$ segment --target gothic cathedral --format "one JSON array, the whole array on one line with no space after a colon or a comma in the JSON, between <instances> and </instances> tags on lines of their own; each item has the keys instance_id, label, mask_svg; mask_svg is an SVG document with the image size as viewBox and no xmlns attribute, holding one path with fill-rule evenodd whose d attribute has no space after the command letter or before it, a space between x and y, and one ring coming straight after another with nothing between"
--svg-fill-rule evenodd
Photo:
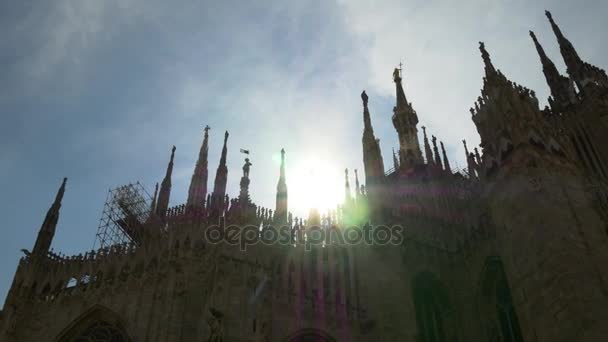
<instances>
[{"instance_id":1,"label":"gothic cathedral","mask_svg":"<svg viewBox=\"0 0 608 342\"><path fill-rule=\"evenodd\" d=\"M305 220L289 214L285 153L283 149L274 210L258 207L249 196L249 160L244 164L238 197L226 195L228 132L224 135L222 154L212 190L208 191L208 127L192 177L186 204L169 208L175 146L164 177L152 200L145 201L136 187L117 188L108 220L124 238L118 241L109 235L96 250L68 257L50 249L58 222L62 198L70 184L64 179L41 227L32 250L24 250L0 316L0 341L191 341L230 342L261 341L301 342L306 341L502 341L507 342L608 341L608 80L606 71L583 61L547 11L568 75L560 74L533 32L529 32L551 92L548 106L541 110L534 92L508 79L493 63L483 43L479 46L485 71L481 93L470 112L481 139L480 149L465 147L467 167L461 171L451 167L443 143L427 133L403 89L400 69L393 72L397 100L391 117L398 136L399 148L387 170L372 125L367 93L362 92L364 181L356 172L352 191L347 170L345 177L346 200L337 210L326 213L312 212ZM317 234L349 231L345 239L325 239L320 243L311 243ZM262 243L272 228L280 227L282 243ZM353 239L367 231L374 237L374 243L352 243Z\"/></svg>"}]
</instances>

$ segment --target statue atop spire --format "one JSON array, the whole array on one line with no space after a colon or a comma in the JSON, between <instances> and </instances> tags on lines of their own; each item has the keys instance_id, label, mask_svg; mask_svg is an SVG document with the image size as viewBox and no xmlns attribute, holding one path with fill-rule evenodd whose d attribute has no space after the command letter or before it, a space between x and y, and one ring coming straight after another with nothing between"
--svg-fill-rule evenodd
<instances>
[{"instance_id":1,"label":"statue atop spire","mask_svg":"<svg viewBox=\"0 0 608 342\"><path fill-rule=\"evenodd\" d=\"M393 72L393 79L395 83L400 82L401 82L400 69L396 68L395 68Z\"/></svg>"},{"instance_id":2,"label":"statue atop spire","mask_svg":"<svg viewBox=\"0 0 608 342\"><path fill-rule=\"evenodd\" d=\"M249 175L250 168L252 164L249 159L250 158L245 158L245 163L243 166L243 175L240 181L240 192L238 200L238 206L241 212L241 215L245 215L252 214L254 207L251 201L249 193L249 186L250 182Z\"/></svg>"},{"instance_id":3,"label":"statue atop spire","mask_svg":"<svg viewBox=\"0 0 608 342\"><path fill-rule=\"evenodd\" d=\"M207 124L204 129L204 139L199 154L192 177L188 193L187 206L189 209L194 208L203 208L207 193L208 171L208 144L210 127Z\"/></svg>"},{"instance_id":4,"label":"statue atop spire","mask_svg":"<svg viewBox=\"0 0 608 342\"><path fill-rule=\"evenodd\" d=\"M365 91L364 89L361 94L361 96L363 103L364 107L367 107L368 103L368 96Z\"/></svg>"},{"instance_id":5,"label":"statue atop spire","mask_svg":"<svg viewBox=\"0 0 608 342\"><path fill-rule=\"evenodd\" d=\"M248 178L249 178L249 174L250 168L252 165L252 164L249 159L250 158L245 158L245 163L243 166L243 177Z\"/></svg>"},{"instance_id":6,"label":"statue atop spire","mask_svg":"<svg viewBox=\"0 0 608 342\"><path fill-rule=\"evenodd\" d=\"M64 194L67 178L64 178L62 183L57 193L54 201L47 213L39 231L32 253L33 254L43 256L48 252L54 236L59 216L59 212Z\"/></svg>"}]
</instances>

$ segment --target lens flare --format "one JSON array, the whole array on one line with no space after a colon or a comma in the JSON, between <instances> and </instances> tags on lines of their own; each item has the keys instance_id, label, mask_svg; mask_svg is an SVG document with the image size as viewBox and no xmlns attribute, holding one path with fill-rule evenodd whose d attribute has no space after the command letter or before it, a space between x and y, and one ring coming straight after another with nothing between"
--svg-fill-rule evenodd
<instances>
[{"instance_id":1,"label":"lens flare","mask_svg":"<svg viewBox=\"0 0 608 342\"><path fill-rule=\"evenodd\" d=\"M311 208L318 209L320 213L324 213L335 208L344 201L344 182L343 175L340 168L336 165L327 160L324 160L317 157L311 157L287 167L287 181L289 192L289 207L294 215L303 216L307 216Z\"/></svg>"}]
</instances>

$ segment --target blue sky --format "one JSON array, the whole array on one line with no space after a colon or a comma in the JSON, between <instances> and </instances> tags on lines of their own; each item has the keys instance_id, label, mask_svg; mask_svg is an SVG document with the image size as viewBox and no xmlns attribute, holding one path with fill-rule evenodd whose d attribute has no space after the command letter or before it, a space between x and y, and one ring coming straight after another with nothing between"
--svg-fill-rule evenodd
<instances>
[{"instance_id":1,"label":"blue sky","mask_svg":"<svg viewBox=\"0 0 608 342\"><path fill-rule=\"evenodd\" d=\"M382 1L338 0L260 1L60 0L31 2L17 1L0 3L0 111L3 120L0 126L0 214L3 218L0 243L0 299L6 295L22 248L31 249L40 225L63 176L69 177L53 248L69 255L91 249L108 188L139 180L150 189L163 177L172 144L177 146L171 205L185 202L189 181L202 139L202 127L210 124L210 188L216 170L224 130L230 130L228 160L230 193L236 196L243 158L238 148L252 150L251 192L254 202L273 208L278 172L276 156L283 146L287 151L289 189L300 189L311 163L323 163L327 182L336 186L328 191L341 193L343 168L362 168L361 137L362 129L361 90L368 90L372 119L388 168L392 164L389 151L399 143L390 119L394 99L393 68L403 60L406 95L418 113L422 125L445 142L453 165L463 165L462 138L479 143L468 109L479 94L483 69L476 44L483 39L495 65L514 81L534 89L544 106L548 91L528 30L532 29L560 69L565 70L543 9L551 9L554 18L585 60L604 68L608 65L608 34L604 22L608 7L606 1L427 1ZM298 204L297 191L290 191L290 201ZM292 208L301 214L304 208Z\"/></svg>"}]
</instances>

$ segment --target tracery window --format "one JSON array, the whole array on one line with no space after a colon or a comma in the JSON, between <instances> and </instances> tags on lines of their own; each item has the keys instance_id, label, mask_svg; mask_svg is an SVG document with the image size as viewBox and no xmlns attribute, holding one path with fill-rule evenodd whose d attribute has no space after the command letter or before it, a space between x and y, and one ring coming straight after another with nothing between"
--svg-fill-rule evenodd
<instances>
[{"instance_id":1,"label":"tracery window","mask_svg":"<svg viewBox=\"0 0 608 342\"><path fill-rule=\"evenodd\" d=\"M62 342L127 342L131 341L121 323L117 315L108 309L100 306L95 306L78 318L61 333L57 341Z\"/></svg>"}]
</instances>

